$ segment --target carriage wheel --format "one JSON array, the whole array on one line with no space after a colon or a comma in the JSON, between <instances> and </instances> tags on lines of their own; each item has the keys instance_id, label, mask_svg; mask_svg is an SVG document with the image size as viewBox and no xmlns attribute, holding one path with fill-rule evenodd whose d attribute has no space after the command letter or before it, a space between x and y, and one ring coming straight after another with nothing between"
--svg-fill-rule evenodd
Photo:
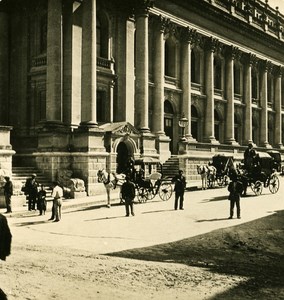
<instances>
[{"instance_id":1,"label":"carriage wheel","mask_svg":"<svg viewBox=\"0 0 284 300\"><path fill-rule=\"evenodd\" d=\"M269 180L268 186L271 193L274 194L278 192L280 183L279 180L278 176L274 175L273 175Z\"/></svg>"},{"instance_id":2,"label":"carriage wheel","mask_svg":"<svg viewBox=\"0 0 284 300\"><path fill-rule=\"evenodd\" d=\"M263 183L259 180L258 179L255 183L251 183L251 188L256 195L261 195L262 193L263 187Z\"/></svg>"},{"instance_id":3,"label":"carriage wheel","mask_svg":"<svg viewBox=\"0 0 284 300\"><path fill-rule=\"evenodd\" d=\"M140 187L138 188L137 189L137 197L139 202L141 203L145 203L148 199L148 194L147 196L148 192L147 189L143 188L144 187Z\"/></svg>"},{"instance_id":4,"label":"carriage wheel","mask_svg":"<svg viewBox=\"0 0 284 300\"><path fill-rule=\"evenodd\" d=\"M165 201L169 200L172 195L173 191L172 185L169 183L165 182L161 184L159 190L159 197L164 201Z\"/></svg>"}]
</instances>

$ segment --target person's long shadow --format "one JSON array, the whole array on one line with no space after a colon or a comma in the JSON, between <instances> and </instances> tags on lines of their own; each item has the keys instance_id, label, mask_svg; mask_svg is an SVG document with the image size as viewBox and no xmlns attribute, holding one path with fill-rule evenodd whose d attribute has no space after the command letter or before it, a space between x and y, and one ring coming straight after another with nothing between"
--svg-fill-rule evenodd
<instances>
[{"instance_id":1,"label":"person's long shadow","mask_svg":"<svg viewBox=\"0 0 284 300\"><path fill-rule=\"evenodd\" d=\"M205 198L202 202L201 200L201 203L206 203L216 201L221 201L226 200L228 199L228 195L223 195L225 196L220 196L212 198L206 199Z\"/></svg>"},{"instance_id":2,"label":"person's long shadow","mask_svg":"<svg viewBox=\"0 0 284 300\"><path fill-rule=\"evenodd\" d=\"M155 213L159 213L168 211L172 211L175 209L168 209L166 210L162 210L148 211L140 213L142 214L146 214Z\"/></svg>"},{"instance_id":3,"label":"person's long shadow","mask_svg":"<svg viewBox=\"0 0 284 300\"><path fill-rule=\"evenodd\" d=\"M114 216L110 217L106 216L106 217L97 218L93 219L84 220L84 222L97 221L108 220L115 219L124 218L127 216Z\"/></svg>"},{"instance_id":4,"label":"person's long shadow","mask_svg":"<svg viewBox=\"0 0 284 300\"><path fill-rule=\"evenodd\" d=\"M49 223L51 222L48 220L42 220L40 221L26 222L16 223L15 225L18 227L29 226L33 225L37 225Z\"/></svg>"},{"instance_id":5,"label":"person's long shadow","mask_svg":"<svg viewBox=\"0 0 284 300\"><path fill-rule=\"evenodd\" d=\"M196 222L200 223L203 222L208 222L221 221L228 220L228 218L216 218L212 219L208 219L198 220Z\"/></svg>"}]
</instances>

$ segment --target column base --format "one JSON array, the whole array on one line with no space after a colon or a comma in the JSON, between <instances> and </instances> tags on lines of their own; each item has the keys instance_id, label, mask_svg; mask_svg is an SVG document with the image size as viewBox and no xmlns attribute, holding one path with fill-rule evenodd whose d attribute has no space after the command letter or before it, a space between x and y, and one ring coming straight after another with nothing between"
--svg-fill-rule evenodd
<instances>
[{"instance_id":1,"label":"column base","mask_svg":"<svg viewBox=\"0 0 284 300\"><path fill-rule=\"evenodd\" d=\"M98 128L98 123L93 121L83 121L85 122L81 122L79 126L80 128L85 129L94 128Z\"/></svg>"},{"instance_id":2,"label":"column base","mask_svg":"<svg viewBox=\"0 0 284 300\"><path fill-rule=\"evenodd\" d=\"M220 143L215 137L211 136L211 137L206 138L205 137L204 142L216 145L219 145Z\"/></svg>"},{"instance_id":3,"label":"column base","mask_svg":"<svg viewBox=\"0 0 284 300\"><path fill-rule=\"evenodd\" d=\"M234 146L239 146L240 145L235 139L231 138L229 140L228 138L225 142L226 144Z\"/></svg>"},{"instance_id":4,"label":"column base","mask_svg":"<svg viewBox=\"0 0 284 300\"><path fill-rule=\"evenodd\" d=\"M170 144L170 138L167 136L166 136L164 132L157 132L156 135L156 143L155 141L157 151L159 154L159 156L161 163L164 163L167 159L171 157L171 154L169 146Z\"/></svg>"},{"instance_id":5,"label":"column base","mask_svg":"<svg viewBox=\"0 0 284 300\"><path fill-rule=\"evenodd\" d=\"M267 149L272 149L272 147L268 142L264 142L260 145L263 147Z\"/></svg>"}]
</instances>

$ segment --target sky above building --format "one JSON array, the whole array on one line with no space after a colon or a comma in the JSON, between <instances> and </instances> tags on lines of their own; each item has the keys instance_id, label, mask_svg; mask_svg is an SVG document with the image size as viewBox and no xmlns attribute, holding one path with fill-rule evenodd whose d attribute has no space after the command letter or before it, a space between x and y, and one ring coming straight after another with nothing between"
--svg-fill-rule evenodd
<instances>
[{"instance_id":1,"label":"sky above building","mask_svg":"<svg viewBox=\"0 0 284 300\"><path fill-rule=\"evenodd\" d=\"M269 6L270 6L275 9L278 5L280 13L284 15L284 0L269 0L268 2ZM262 1L265 2L264 0Z\"/></svg>"}]
</instances>

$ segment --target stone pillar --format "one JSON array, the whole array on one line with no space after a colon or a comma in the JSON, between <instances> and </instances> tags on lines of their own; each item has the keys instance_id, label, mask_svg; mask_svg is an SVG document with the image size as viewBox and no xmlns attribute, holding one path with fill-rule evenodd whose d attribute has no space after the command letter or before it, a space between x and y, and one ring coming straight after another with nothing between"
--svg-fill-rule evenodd
<instances>
[{"instance_id":1,"label":"stone pillar","mask_svg":"<svg viewBox=\"0 0 284 300\"><path fill-rule=\"evenodd\" d=\"M218 40L211 38L206 41L205 48L205 91L207 98L206 104L205 119L204 130L205 128L204 137L204 141L211 143L218 143L215 138L214 125L214 53L217 49L219 42Z\"/></svg>"},{"instance_id":2,"label":"stone pillar","mask_svg":"<svg viewBox=\"0 0 284 300\"><path fill-rule=\"evenodd\" d=\"M227 106L226 117L225 136L226 134L225 142L232 145L237 144L235 140L234 131L234 76L234 63L236 55L239 55L239 51L238 48L234 47L229 47L231 48L227 48L226 55L227 60L226 63L226 90Z\"/></svg>"},{"instance_id":3,"label":"stone pillar","mask_svg":"<svg viewBox=\"0 0 284 300\"><path fill-rule=\"evenodd\" d=\"M0 67L0 118L2 125L8 123L8 114L9 116L8 107L8 89L9 83L8 85L9 74L8 72L9 68L8 64L9 60L9 39L8 32L9 34L8 25L8 15L5 11L0 11Z\"/></svg>"},{"instance_id":4,"label":"stone pillar","mask_svg":"<svg viewBox=\"0 0 284 300\"><path fill-rule=\"evenodd\" d=\"M97 78L96 71L97 62L96 47L96 0L86 0L82 2L83 8L83 14L82 37L82 72L81 85L82 89L81 96L81 125L84 127L97 127L97 123L96 96L96 86L97 86L96 82Z\"/></svg>"},{"instance_id":5,"label":"stone pillar","mask_svg":"<svg viewBox=\"0 0 284 300\"><path fill-rule=\"evenodd\" d=\"M183 42L182 49L182 56L181 79L181 84L183 92L182 105L182 111L188 120L187 126L185 129L185 134L187 141L197 142L192 138L191 127L191 51L191 47L195 37L196 31L192 29L186 28L182 32L182 38Z\"/></svg>"},{"instance_id":6,"label":"stone pillar","mask_svg":"<svg viewBox=\"0 0 284 300\"><path fill-rule=\"evenodd\" d=\"M268 70L271 69L271 62L267 61L263 61L261 65L262 76L261 81L260 103L262 109L261 110L261 114L260 135L260 145L265 147L269 147L268 136L268 84Z\"/></svg>"},{"instance_id":7,"label":"stone pillar","mask_svg":"<svg viewBox=\"0 0 284 300\"><path fill-rule=\"evenodd\" d=\"M156 31L155 34L155 42L154 65L154 80L155 88L154 92L153 111L152 120L153 128L153 132L158 135L164 135L164 88L165 66L165 46L164 33L166 22L164 18L160 16L159 19L156 19L154 25Z\"/></svg>"},{"instance_id":8,"label":"stone pillar","mask_svg":"<svg viewBox=\"0 0 284 300\"><path fill-rule=\"evenodd\" d=\"M282 133L282 113L281 115L282 108L281 103L284 99L281 99L282 95L282 81L283 67L282 69L280 65L279 67L275 68L275 94L275 138L274 136L275 143L279 148L283 148Z\"/></svg>"},{"instance_id":9,"label":"stone pillar","mask_svg":"<svg viewBox=\"0 0 284 300\"><path fill-rule=\"evenodd\" d=\"M135 45L134 41L135 29L134 18L124 14L126 13L121 11L121 15L118 19L118 25L120 29L117 33L117 40L119 41L116 45L119 58L116 62L116 74L119 79L116 84L116 88L117 96L115 100L114 107L114 121L117 122L123 121L127 121L134 125L134 118L135 114L134 110L135 104L135 90L134 67L134 63Z\"/></svg>"},{"instance_id":10,"label":"stone pillar","mask_svg":"<svg viewBox=\"0 0 284 300\"><path fill-rule=\"evenodd\" d=\"M109 83L109 97L110 101L109 104L109 117L108 119L111 124L114 120L113 111L115 110L113 109L114 103L114 90L115 82L114 80Z\"/></svg>"},{"instance_id":11,"label":"stone pillar","mask_svg":"<svg viewBox=\"0 0 284 300\"><path fill-rule=\"evenodd\" d=\"M252 81L251 77L252 73L252 66L253 64L256 60L256 56L251 54L246 54L248 55L244 55L244 70L245 68L244 75L244 90L245 112L245 120L244 129L245 127L244 134L244 142L248 144L249 143L253 142L252 139Z\"/></svg>"},{"instance_id":12,"label":"stone pillar","mask_svg":"<svg viewBox=\"0 0 284 300\"><path fill-rule=\"evenodd\" d=\"M48 0L47 41L47 62L46 105L46 116L47 122L58 123L62 122L62 1L58 0Z\"/></svg>"},{"instance_id":13,"label":"stone pillar","mask_svg":"<svg viewBox=\"0 0 284 300\"><path fill-rule=\"evenodd\" d=\"M160 155L160 159L162 162L167 160L171 154L169 148L170 138L165 135L164 128L164 88L165 66L165 44L164 35L165 27L168 21L168 20L160 16L153 20L153 24L155 33L155 39L154 68L154 81L155 85L153 107L152 124L152 130L156 136L156 149Z\"/></svg>"},{"instance_id":14,"label":"stone pillar","mask_svg":"<svg viewBox=\"0 0 284 300\"><path fill-rule=\"evenodd\" d=\"M148 15L149 7L147 1L138 1L136 8L136 72L136 76L135 89L136 93L135 104L135 117L136 115L135 125L143 132L149 132L149 127L148 120L149 110L148 100L149 102L148 79L149 75L148 74L149 69L148 67L149 63L148 44Z\"/></svg>"}]
</instances>

